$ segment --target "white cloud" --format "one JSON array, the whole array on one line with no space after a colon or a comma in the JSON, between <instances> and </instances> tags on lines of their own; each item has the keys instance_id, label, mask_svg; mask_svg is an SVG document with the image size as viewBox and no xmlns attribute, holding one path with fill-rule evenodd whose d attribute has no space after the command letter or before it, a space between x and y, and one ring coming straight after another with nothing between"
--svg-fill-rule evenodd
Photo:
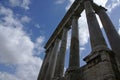
<instances>
[{"instance_id":1,"label":"white cloud","mask_svg":"<svg viewBox=\"0 0 120 80\"><path fill-rule=\"evenodd\" d=\"M6 72L0 72L0 80L32 80L37 80L38 73L41 65L42 61L39 57L35 56L34 53L36 48L40 50L43 50L40 48L43 48L42 44L44 40L41 40L45 38L43 37L39 37L36 41L36 43L35 43L31 41L31 37L22 29L24 27L23 22L29 21L26 19L22 19L22 20L16 17L14 13L11 9L6 8L2 6L0 6L0 14L1 18L0 23L0 55L0 63L1 63L7 66L7 67L11 67L11 65L15 65L16 66L14 74ZM23 17L25 17L24 15Z\"/></svg>"},{"instance_id":2,"label":"white cloud","mask_svg":"<svg viewBox=\"0 0 120 80\"><path fill-rule=\"evenodd\" d=\"M108 0L95 0L93 1L99 5L102 5L104 8Z\"/></svg>"},{"instance_id":3,"label":"white cloud","mask_svg":"<svg viewBox=\"0 0 120 80\"><path fill-rule=\"evenodd\" d=\"M23 0L23 2L21 6L22 7L26 9L29 9L30 0Z\"/></svg>"},{"instance_id":4,"label":"white cloud","mask_svg":"<svg viewBox=\"0 0 120 80\"><path fill-rule=\"evenodd\" d=\"M117 7L120 6L120 0L94 0L94 2L98 4L98 5L102 5L103 7L107 7L108 11L110 12ZM66 8L66 10L68 10L74 1L75 0L69 0L69 2ZM108 1L109 1L111 2L107 5L106 5Z\"/></svg>"},{"instance_id":5,"label":"white cloud","mask_svg":"<svg viewBox=\"0 0 120 80\"><path fill-rule=\"evenodd\" d=\"M31 4L30 0L9 0L10 4L14 7L16 7L17 6L25 9L28 10L29 8L30 2Z\"/></svg>"},{"instance_id":6,"label":"white cloud","mask_svg":"<svg viewBox=\"0 0 120 80\"><path fill-rule=\"evenodd\" d=\"M9 0L9 1L13 7L18 6L20 5L21 1L22 0Z\"/></svg>"},{"instance_id":7,"label":"white cloud","mask_svg":"<svg viewBox=\"0 0 120 80\"><path fill-rule=\"evenodd\" d=\"M5 72L0 72L0 80L22 80L13 75Z\"/></svg>"},{"instance_id":8,"label":"white cloud","mask_svg":"<svg viewBox=\"0 0 120 80\"><path fill-rule=\"evenodd\" d=\"M108 0L95 0L93 1L99 5L101 5L105 7L106 4ZM69 2L66 8L67 11L75 0L69 0Z\"/></svg>"},{"instance_id":9,"label":"white cloud","mask_svg":"<svg viewBox=\"0 0 120 80\"><path fill-rule=\"evenodd\" d=\"M120 27L118 31L118 32L120 36Z\"/></svg>"},{"instance_id":10,"label":"white cloud","mask_svg":"<svg viewBox=\"0 0 120 80\"><path fill-rule=\"evenodd\" d=\"M120 18L119 20L119 27L118 32L120 36Z\"/></svg>"},{"instance_id":11,"label":"white cloud","mask_svg":"<svg viewBox=\"0 0 120 80\"><path fill-rule=\"evenodd\" d=\"M6 27L1 25L0 26L0 38L1 36L0 41L0 45L1 43L0 50L1 55L0 58L0 62L12 64L18 64L25 63L29 61L29 57L32 56L32 50L34 47L34 45L28 36L19 28ZM18 55L19 55L19 57L15 57ZM23 61L20 60L22 59Z\"/></svg>"},{"instance_id":12,"label":"white cloud","mask_svg":"<svg viewBox=\"0 0 120 80\"><path fill-rule=\"evenodd\" d=\"M31 60L27 63L23 65L20 65L17 67L16 74L17 77L23 80L28 80L26 79L31 80L37 80L38 75L40 67L42 64L42 60L40 58L36 57L31 57Z\"/></svg>"},{"instance_id":13,"label":"white cloud","mask_svg":"<svg viewBox=\"0 0 120 80\"><path fill-rule=\"evenodd\" d=\"M102 6L107 8L108 10L108 12L110 12L117 7L120 6L120 0L95 0L93 1L99 5L103 5ZM108 1L110 2L108 3L110 4L106 5Z\"/></svg>"},{"instance_id":14,"label":"white cloud","mask_svg":"<svg viewBox=\"0 0 120 80\"><path fill-rule=\"evenodd\" d=\"M118 32L120 36L120 18L119 20L119 29Z\"/></svg>"},{"instance_id":15,"label":"white cloud","mask_svg":"<svg viewBox=\"0 0 120 80\"><path fill-rule=\"evenodd\" d=\"M40 28L42 27L38 24L36 24L35 26L36 28Z\"/></svg>"},{"instance_id":16,"label":"white cloud","mask_svg":"<svg viewBox=\"0 0 120 80\"><path fill-rule=\"evenodd\" d=\"M96 15L96 17L98 21L100 27L102 30L103 26L102 23L98 15Z\"/></svg>"},{"instance_id":17,"label":"white cloud","mask_svg":"<svg viewBox=\"0 0 120 80\"><path fill-rule=\"evenodd\" d=\"M88 43L89 35L88 27L86 18L85 11L81 14L81 17L79 19L79 31L80 41L80 45L83 46Z\"/></svg>"},{"instance_id":18,"label":"white cloud","mask_svg":"<svg viewBox=\"0 0 120 80\"><path fill-rule=\"evenodd\" d=\"M71 30L68 31L67 43L67 51L70 47L71 37Z\"/></svg>"},{"instance_id":19,"label":"white cloud","mask_svg":"<svg viewBox=\"0 0 120 80\"><path fill-rule=\"evenodd\" d=\"M31 20L28 16L24 16L21 18L21 22L26 23L30 22Z\"/></svg>"},{"instance_id":20,"label":"white cloud","mask_svg":"<svg viewBox=\"0 0 120 80\"><path fill-rule=\"evenodd\" d=\"M110 12L117 7L120 6L120 0L109 0L112 2L108 5L107 6L109 12Z\"/></svg>"},{"instance_id":21,"label":"white cloud","mask_svg":"<svg viewBox=\"0 0 120 80\"><path fill-rule=\"evenodd\" d=\"M3 14L6 16L12 16L13 14L13 12L9 9L2 6L0 6L0 15L4 15Z\"/></svg>"},{"instance_id":22,"label":"white cloud","mask_svg":"<svg viewBox=\"0 0 120 80\"><path fill-rule=\"evenodd\" d=\"M31 40L30 37L25 34L22 30L18 28L14 28L2 26L0 26L0 45L1 43L0 50L0 63L12 65L17 65L17 66L16 70L17 69L15 73L16 73L15 77L20 79L23 80L29 79L30 80L36 79L40 68L40 66L42 62L42 61L39 57L33 56L34 44ZM39 49L41 48L39 45ZM7 78L6 76L5 78ZM12 76L11 77L12 79Z\"/></svg>"},{"instance_id":23,"label":"white cloud","mask_svg":"<svg viewBox=\"0 0 120 80\"><path fill-rule=\"evenodd\" d=\"M65 0L56 0L55 4L61 4L65 2Z\"/></svg>"},{"instance_id":24,"label":"white cloud","mask_svg":"<svg viewBox=\"0 0 120 80\"><path fill-rule=\"evenodd\" d=\"M4 17L1 17L1 21L0 21L2 25L6 26L19 27L17 26L22 27L23 27L23 26L19 20L19 18L18 20L15 16L15 14L13 14L13 11L11 9L3 7L4 6L0 6L0 15Z\"/></svg>"},{"instance_id":25,"label":"white cloud","mask_svg":"<svg viewBox=\"0 0 120 80\"><path fill-rule=\"evenodd\" d=\"M43 44L44 40L45 42L45 37L41 36L39 36L36 40L35 44L35 48L36 50L35 54L39 54L43 52L44 51Z\"/></svg>"},{"instance_id":26,"label":"white cloud","mask_svg":"<svg viewBox=\"0 0 120 80\"><path fill-rule=\"evenodd\" d=\"M74 1L75 0L69 0L67 7L66 5L66 10L68 10Z\"/></svg>"},{"instance_id":27,"label":"white cloud","mask_svg":"<svg viewBox=\"0 0 120 80\"><path fill-rule=\"evenodd\" d=\"M81 47L80 50L82 54L82 50L83 51L86 49L84 47Z\"/></svg>"}]
</instances>

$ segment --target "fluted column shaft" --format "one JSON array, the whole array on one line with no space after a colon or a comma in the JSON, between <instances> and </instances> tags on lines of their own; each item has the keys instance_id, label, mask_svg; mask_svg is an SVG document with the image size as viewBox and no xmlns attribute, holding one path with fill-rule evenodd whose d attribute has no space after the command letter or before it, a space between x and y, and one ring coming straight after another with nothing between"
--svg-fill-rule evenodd
<instances>
[{"instance_id":1,"label":"fluted column shaft","mask_svg":"<svg viewBox=\"0 0 120 80\"><path fill-rule=\"evenodd\" d=\"M89 1L85 1L84 4L85 9L86 13L87 21L89 29L90 37L91 44L92 50L97 49L95 48L106 47L107 46L104 38L100 29L100 27L98 23L97 19L94 12L93 11L93 7L92 9L91 2Z\"/></svg>"},{"instance_id":2,"label":"fluted column shaft","mask_svg":"<svg viewBox=\"0 0 120 80\"><path fill-rule=\"evenodd\" d=\"M56 62L57 61L58 51L60 39L58 37L55 41L52 53L51 54L50 61L49 59L49 64L46 75L45 74L45 79L43 80L52 80L52 79L54 75Z\"/></svg>"},{"instance_id":3,"label":"fluted column shaft","mask_svg":"<svg viewBox=\"0 0 120 80\"><path fill-rule=\"evenodd\" d=\"M63 77L64 70L65 56L66 51L67 37L68 29L66 28L64 28L63 31L61 43L60 50L58 55L57 64L56 62L56 67L54 75L55 78L59 78Z\"/></svg>"},{"instance_id":4,"label":"fluted column shaft","mask_svg":"<svg viewBox=\"0 0 120 80\"><path fill-rule=\"evenodd\" d=\"M50 47L49 51L46 52L42 65L42 67L41 67L39 75L37 80L44 80L47 68L48 68L48 63L51 55L52 47Z\"/></svg>"},{"instance_id":5,"label":"fluted column shaft","mask_svg":"<svg viewBox=\"0 0 120 80\"><path fill-rule=\"evenodd\" d=\"M71 32L72 36L71 34L71 40L70 51L69 64L69 68L74 67L79 67L80 62L79 61L79 35L78 24L78 20L79 16L75 15L73 15L72 22L72 34Z\"/></svg>"},{"instance_id":6,"label":"fluted column shaft","mask_svg":"<svg viewBox=\"0 0 120 80\"><path fill-rule=\"evenodd\" d=\"M119 61L119 69L120 67L120 37L116 30L115 29L115 28L109 17L106 12L104 8L101 7L99 10L98 12L97 10L97 14L98 14L103 25L103 27L105 31L107 36L110 43L110 45L112 49L115 53L115 54Z\"/></svg>"}]
</instances>

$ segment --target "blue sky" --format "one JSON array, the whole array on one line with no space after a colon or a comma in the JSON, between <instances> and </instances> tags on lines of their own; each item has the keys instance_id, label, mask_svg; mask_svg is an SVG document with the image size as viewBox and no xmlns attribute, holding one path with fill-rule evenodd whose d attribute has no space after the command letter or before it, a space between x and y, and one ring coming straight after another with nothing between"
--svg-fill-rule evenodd
<instances>
[{"instance_id":1,"label":"blue sky","mask_svg":"<svg viewBox=\"0 0 120 80\"><path fill-rule=\"evenodd\" d=\"M44 46L47 41L59 23L74 0L0 0L0 80L36 80L38 75L39 70L41 66L44 55ZM120 34L120 0L93 0L97 3L107 8L108 10L107 12L116 28L119 34ZM80 45L80 49L81 59L91 52L90 46L89 37L86 19L84 12L83 11L82 15L79 20L79 25ZM67 50L67 55L68 57L70 42L70 36L71 32L69 31L68 37ZM81 60L81 65L85 64L86 63ZM68 58L67 56L66 62L67 63L68 63ZM100 26L102 30L102 26L100 22ZM65 66L65 68L67 68L67 64Z\"/></svg>"}]
</instances>

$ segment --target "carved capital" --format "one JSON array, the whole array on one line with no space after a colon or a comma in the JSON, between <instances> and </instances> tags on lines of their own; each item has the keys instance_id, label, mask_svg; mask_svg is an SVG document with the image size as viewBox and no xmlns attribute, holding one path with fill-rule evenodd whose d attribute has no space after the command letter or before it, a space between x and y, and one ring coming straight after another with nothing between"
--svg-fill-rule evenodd
<instances>
[{"instance_id":1,"label":"carved capital","mask_svg":"<svg viewBox=\"0 0 120 80\"><path fill-rule=\"evenodd\" d=\"M95 13L97 13L98 14L101 10L106 11L107 11L107 9L101 6L98 6L98 5L94 3L92 4L95 11Z\"/></svg>"},{"instance_id":2,"label":"carved capital","mask_svg":"<svg viewBox=\"0 0 120 80\"><path fill-rule=\"evenodd\" d=\"M78 14L73 14L71 18L72 19L77 19L82 15Z\"/></svg>"}]
</instances>

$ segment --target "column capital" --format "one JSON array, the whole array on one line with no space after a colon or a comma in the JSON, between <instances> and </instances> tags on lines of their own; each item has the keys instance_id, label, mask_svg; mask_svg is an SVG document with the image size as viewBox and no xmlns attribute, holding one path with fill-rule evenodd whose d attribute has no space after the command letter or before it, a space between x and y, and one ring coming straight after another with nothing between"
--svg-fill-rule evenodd
<instances>
[{"instance_id":1,"label":"column capital","mask_svg":"<svg viewBox=\"0 0 120 80\"><path fill-rule=\"evenodd\" d=\"M74 19L72 18L77 18L77 20L80 16L81 18L81 14L74 12L71 18Z\"/></svg>"},{"instance_id":2,"label":"column capital","mask_svg":"<svg viewBox=\"0 0 120 80\"><path fill-rule=\"evenodd\" d=\"M59 34L55 39L54 41L57 42L61 40L61 38ZM55 44L55 43L54 42L54 44Z\"/></svg>"},{"instance_id":3,"label":"column capital","mask_svg":"<svg viewBox=\"0 0 120 80\"><path fill-rule=\"evenodd\" d=\"M71 28L69 27L64 27L63 30L66 29L67 31Z\"/></svg>"},{"instance_id":4,"label":"column capital","mask_svg":"<svg viewBox=\"0 0 120 80\"><path fill-rule=\"evenodd\" d=\"M46 48L45 53L47 53L52 49L53 45L51 45L47 50Z\"/></svg>"},{"instance_id":5,"label":"column capital","mask_svg":"<svg viewBox=\"0 0 120 80\"><path fill-rule=\"evenodd\" d=\"M95 11L95 13L97 13L98 14L101 10L106 11L108 10L104 7L100 5L99 7L97 4L93 3L93 7Z\"/></svg>"}]
</instances>

